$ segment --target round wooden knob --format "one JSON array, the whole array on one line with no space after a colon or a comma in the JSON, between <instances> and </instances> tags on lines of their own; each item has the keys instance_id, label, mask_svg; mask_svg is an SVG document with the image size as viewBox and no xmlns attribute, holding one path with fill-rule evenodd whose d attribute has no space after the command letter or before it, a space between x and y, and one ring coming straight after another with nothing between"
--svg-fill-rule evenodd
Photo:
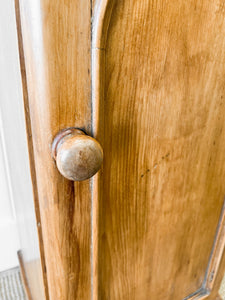
<instances>
[{"instance_id":1,"label":"round wooden knob","mask_svg":"<svg viewBox=\"0 0 225 300\"><path fill-rule=\"evenodd\" d=\"M78 129L74 128L69 128L59 132L55 138L52 145L52 154L56 162L59 172L65 177L70 180L76 181L80 181L88 179L94 175L100 168L103 160L103 151L101 145L93 138L87 135L82 131Z\"/></svg>"}]
</instances>

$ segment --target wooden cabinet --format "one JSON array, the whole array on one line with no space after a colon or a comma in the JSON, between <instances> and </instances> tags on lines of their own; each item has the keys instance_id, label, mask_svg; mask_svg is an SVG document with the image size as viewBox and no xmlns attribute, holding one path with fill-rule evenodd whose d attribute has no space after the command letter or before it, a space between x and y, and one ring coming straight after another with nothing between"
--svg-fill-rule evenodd
<instances>
[{"instance_id":1,"label":"wooden cabinet","mask_svg":"<svg viewBox=\"0 0 225 300\"><path fill-rule=\"evenodd\" d=\"M93 1L85 0L16 0L17 20L31 166L42 264L43 289L48 300L155 300L220 299L217 292L225 270L224 244L225 240L224 200L225 190L225 4L224 0L169 0L97 0ZM104 158L101 170L89 180L74 182L63 177L59 172L51 152L52 142L59 131L71 127L79 128L99 141L103 149ZM26 278L31 287L35 276ZM30 291L34 300L41 299ZM27 263L24 255L25 272Z\"/></svg>"}]
</instances>

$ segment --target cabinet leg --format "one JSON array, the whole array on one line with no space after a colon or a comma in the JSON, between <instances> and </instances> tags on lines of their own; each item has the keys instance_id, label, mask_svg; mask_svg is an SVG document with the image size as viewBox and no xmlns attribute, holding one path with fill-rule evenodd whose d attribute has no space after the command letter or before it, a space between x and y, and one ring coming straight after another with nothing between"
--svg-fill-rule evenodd
<instances>
[{"instance_id":1,"label":"cabinet leg","mask_svg":"<svg viewBox=\"0 0 225 300\"><path fill-rule=\"evenodd\" d=\"M24 264L23 258L21 250L20 249L17 253L19 262L21 277L24 289L26 295L28 300L31 300L32 298L30 290L28 283L25 269ZM220 298L219 300L221 300Z\"/></svg>"}]
</instances>

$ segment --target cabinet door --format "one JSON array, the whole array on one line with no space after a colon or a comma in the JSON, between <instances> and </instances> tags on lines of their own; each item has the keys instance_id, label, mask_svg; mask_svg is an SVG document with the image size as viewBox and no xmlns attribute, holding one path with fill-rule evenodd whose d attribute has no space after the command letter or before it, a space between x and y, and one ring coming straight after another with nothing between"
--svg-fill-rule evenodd
<instances>
[{"instance_id":1,"label":"cabinet door","mask_svg":"<svg viewBox=\"0 0 225 300\"><path fill-rule=\"evenodd\" d=\"M20 0L20 7L26 75L24 81L27 92L33 149L32 156L36 179L36 190L41 222L43 245L43 259L46 266L48 291L51 300L92 300L156 300L219 299L218 291L225 267L223 255L225 239L224 184L225 170L225 6L224 1L196 0L96 0L91 4L89 0L52 1L48 0ZM72 127L78 128L95 137L103 147L104 159L101 170L89 180L74 182L63 177L59 172L51 153L52 142L58 131Z\"/></svg>"}]
</instances>

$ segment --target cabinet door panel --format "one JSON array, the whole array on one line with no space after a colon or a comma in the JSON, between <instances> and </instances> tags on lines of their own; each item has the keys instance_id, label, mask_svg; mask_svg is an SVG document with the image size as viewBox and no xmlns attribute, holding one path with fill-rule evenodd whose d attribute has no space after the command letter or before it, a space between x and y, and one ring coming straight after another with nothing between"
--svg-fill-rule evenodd
<instances>
[{"instance_id":1,"label":"cabinet door panel","mask_svg":"<svg viewBox=\"0 0 225 300\"><path fill-rule=\"evenodd\" d=\"M101 139L104 150L104 165L100 181L99 226L98 257L99 299L136 299L141 300L182 299L201 289L198 295L206 293L203 285L224 200L225 188L224 180L225 170L224 160L225 132L224 120L225 106L224 74L225 70L225 33L224 10L218 3L210 1L150 1L127 0L115 2L114 6L97 10L94 46L94 72L99 75L100 80L94 83L94 100L98 99L100 109L96 116L96 131ZM104 67L104 72L96 68L97 62ZM108 16L111 9L111 20ZM101 20L103 13L105 20Z\"/></svg>"},{"instance_id":2,"label":"cabinet door panel","mask_svg":"<svg viewBox=\"0 0 225 300\"><path fill-rule=\"evenodd\" d=\"M46 279L50 300L147 300L216 299L225 266L224 247L225 215L224 211L225 139L225 86L224 82L225 68L225 7L223 1L197 0L163 0L93 0L92 4L87 0L56 1L42 0L20 0L22 40L26 73L27 96L25 108L30 128L28 133L33 149L31 154L36 187L37 217L42 234L40 241L43 250L42 265L46 267ZM102 170L89 181L73 182L61 177L51 153L51 144L58 131L68 127L77 127L94 136L103 146L104 160Z\"/></svg>"},{"instance_id":3,"label":"cabinet door panel","mask_svg":"<svg viewBox=\"0 0 225 300\"><path fill-rule=\"evenodd\" d=\"M33 152L30 148L32 168L36 181L34 188L35 199L39 209L36 213L40 212L40 219L39 228L42 228L43 260L45 260L48 287L50 300L60 300L91 299L91 270L90 255L91 233L91 197L89 181L75 183L64 178L58 171L51 153L51 144L58 131L67 127L78 127L83 129L87 132L91 131L90 70L91 9L89 0L56 1L42 0L19 0L21 31L26 73L23 82L27 98L25 95L25 107L31 131L28 130L29 137L33 144ZM35 281L30 275L28 279L30 285Z\"/></svg>"}]
</instances>

